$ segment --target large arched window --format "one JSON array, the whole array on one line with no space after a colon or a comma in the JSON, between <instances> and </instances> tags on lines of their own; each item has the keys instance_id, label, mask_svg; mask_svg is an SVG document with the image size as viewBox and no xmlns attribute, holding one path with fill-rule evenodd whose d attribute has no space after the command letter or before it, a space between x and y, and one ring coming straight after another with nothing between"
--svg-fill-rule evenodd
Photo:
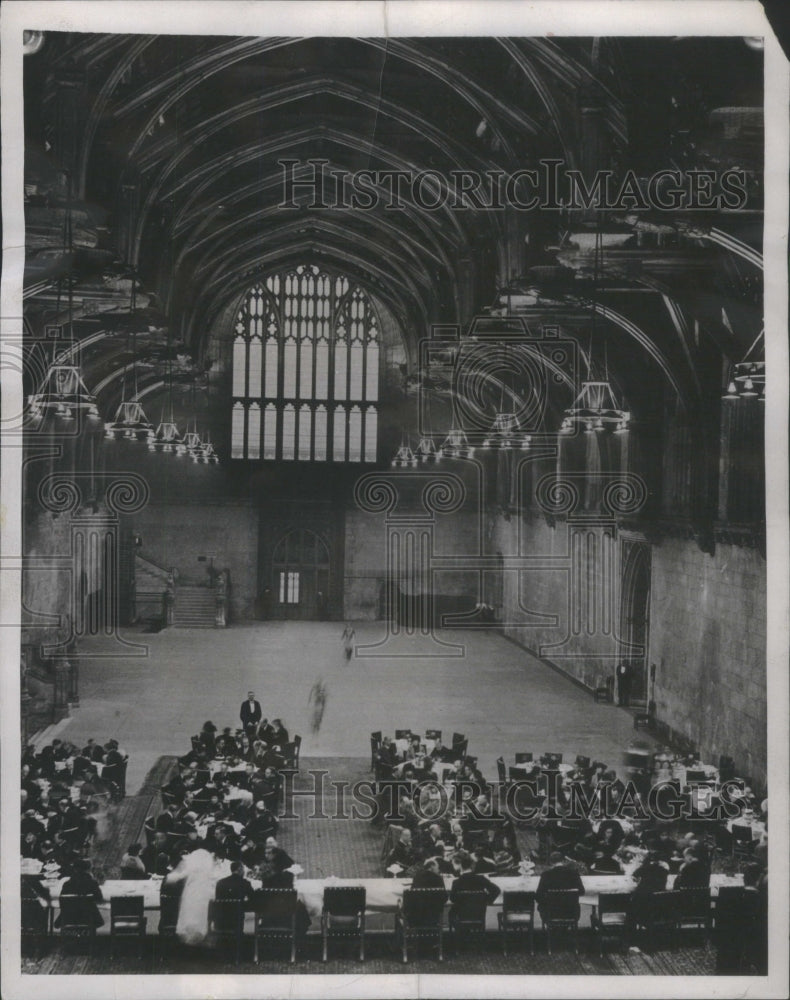
<instances>
[{"instance_id":1,"label":"large arched window","mask_svg":"<svg viewBox=\"0 0 790 1000\"><path fill-rule=\"evenodd\" d=\"M316 266L305 264L270 275L247 292L236 319L232 359L232 457L236 459L302 461L375 462L377 457L377 411L379 372L379 320L368 293L342 275L329 274Z\"/></svg>"}]
</instances>

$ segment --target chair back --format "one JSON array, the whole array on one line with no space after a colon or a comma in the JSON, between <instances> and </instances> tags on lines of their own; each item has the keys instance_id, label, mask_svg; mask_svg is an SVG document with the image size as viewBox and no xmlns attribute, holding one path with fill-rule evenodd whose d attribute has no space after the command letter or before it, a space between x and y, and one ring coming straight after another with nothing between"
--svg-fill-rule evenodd
<instances>
[{"instance_id":1,"label":"chair back","mask_svg":"<svg viewBox=\"0 0 790 1000\"><path fill-rule=\"evenodd\" d=\"M701 887L675 890L677 898L676 905L677 913L680 919L711 919L711 902L710 889Z\"/></svg>"},{"instance_id":2,"label":"chair back","mask_svg":"<svg viewBox=\"0 0 790 1000\"><path fill-rule=\"evenodd\" d=\"M381 743L383 738L382 731L375 731L371 733L371 739L377 742L377 743Z\"/></svg>"},{"instance_id":3,"label":"chair back","mask_svg":"<svg viewBox=\"0 0 790 1000\"><path fill-rule=\"evenodd\" d=\"M676 919L678 911L678 902L680 893L670 890L665 890L651 894L648 912L651 923L669 923Z\"/></svg>"},{"instance_id":4,"label":"chair back","mask_svg":"<svg viewBox=\"0 0 790 1000\"><path fill-rule=\"evenodd\" d=\"M297 893L295 889L264 888L256 892L253 899L254 911L256 915L256 925L260 927L269 928L291 929L297 906Z\"/></svg>"},{"instance_id":5,"label":"chair back","mask_svg":"<svg viewBox=\"0 0 790 1000\"><path fill-rule=\"evenodd\" d=\"M632 894L627 892L621 893L601 893L598 898L598 911L599 915L615 913L618 914L628 914L630 907Z\"/></svg>"},{"instance_id":6,"label":"chair back","mask_svg":"<svg viewBox=\"0 0 790 1000\"><path fill-rule=\"evenodd\" d=\"M21 931L23 935L28 934L46 934L48 923L48 911L46 907L42 906L38 899L21 899Z\"/></svg>"},{"instance_id":7,"label":"chair back","mask_svg":"<svg viewBox=\"0 0 790 1000\"><path fill-rule=\"evenodd\" d=\"M733 840L742 843L748 843L752 841L753 835L751 826L744 824L733 823L731 829Z\"/></svg>"},{"instance_id":8,"label":"chair back","mask_svg":"<svg viewBox=\"0 0 790 1000\"><path fill-rule=\"evenodd\" d=\"M746 889L742 886L725 886L719 888L716 900L716 908L717 920L719 914L732 910L740 909L743 905Z\"/></svg>"},{"instance_id":9,"label":"chair back","mask_svg":"<svg viewBox=\"0 0 790 1000\"><path fill-rule=\"evenodd\" d=\"M209 922L212 929L216 932L222 934L235 934L243 928L244 916L244 901L240 899L223 899L209 901Z\"/></svg>"},{"instance_id":10,"label":"chair back","mask_svg":"<svg viewBox=\"0 0 790 1000\"><path fill-rule=\"evenodd\" d=\"M178 920L180 901L180 896L166 895L160 896L160 918L157 932L161 935L171 935L175 934L176 927Z\"/></svg>"},{"instance_id":11,"label":"chair back","mask_svg":"<svg viewBox=\"0 0 790 1000\"><path fill-rule=\"evenodd\" d=\"M556 769L563 761L563 757L562 753L555 753L547 752L542 756L541 761L549 768Z\"/></svg>"},{"instance_id":12,"label":"chair back","mask_svg":"<svg viewBox=\"0 0 790 1000\"><path fill-rule=\"evenodd\" d=\"M519 891L504 891L503 896L502 912L506 916L509 914L530 914L534 915L535 903L535 892L518 890Z\"/></svg>"},{"instance_id":13,"label":"chair back","mask_svg":"<svg viewBox=\"0 0 790 1000\"><path fill-rule=\"evenodd\" d=\"M504 760L504 758L500 756L496 761L497 770L499 782L503 784L506 782L507 776L506 766Z\"/></svg>"},{"instance_id":14,"label":"chair back","mask_svg":"<svg viewBox=\"0 0 790 1000\"><path fill-rule=\"evenodd\" d=\"M531 763L533 760L533 756L532 752L517 752L515 755L515 761L516 765L524 763Z\"/></svg>"},{"instance_id":15,"label":"chair back","mask_svg":"<svg viewBox=\"0 0 790 1000\"><path fill-rule=\"evenodd\" d=\"M549 890L541 903L541 916L544 921L565 921L578 920L579 914L579 902L580 894L578 889L569 889Z\"/></svg>"},{"instance_id":16,"label":"chair back","mask_svg":"<svg viewBox=\"0 0 790 1000\"><path fill-rule=\"evenodd\" d=\"M361 886L351 886L345 887L329 886L324 888L323 901L323 911L333 916L355 916L364 912L366 903L366 889Z\"/></svg>"},{"instance_id":17,"label":"chair back","mask_svg":"<svg viewBox=\"0 0 790 1000\"><path fill-rule=\"evenodd\" d=\"M452 736L452 745L455 746L464 743L466 739L465 735L457 732L454 732Z\"/></svg>"},{"instance_id":18,"label":"chair back","mask_svg":"<svg viewBox=\"0 0 790 1000\"><path fill-rule=\"evenodd\" d=\"M439 740L442 738L442 730L438 729L427 729L425 733L426 739Z\"/></svg>"},{"instance_id":19,"label":"chair back","mask_svg":"<svg viewBox=\"0 0 790 1000\"><path fill-rule=\"evenodd\" d=\"M403 894L402 909L403 918L408 927L432 927L437 926L441 923L447 896L446 890L438 888L424 888L422 889L406 889Z\"/></svg>"},{"instance_id":20,"label":"chair back","mask_svg":"<svg viewBox=\"0 0 790 1000\"><path fill-rule=\"evenodd\" d=\"M409 739L411 735L411 730L407 729L395 729L395 740L405 739Z\"/></svg>"},{"instance_id":21,"label":"chair back","mask_svg":"<svg viewBox=\"0 0 790 1000\"><path fill-rule=\"evenodd\" d=\"M141 918L144 914L144 895L135 895L133 896L113 896L110 900L110 906L111 920L117 918Z\"/></svg>"},{"instance_id":22,"label":"chair back","mask_svg":"<svg viewBox=\"0 0 790 1000\"><path fill-rule=\"evenodd\" d=\"M60 911L60 922L61 930L76 927L95 927L94 915L96 902L92 895L76 894L62 894L59 899Z\"/></svg>"},{"instance_id":23,"label":"chair back","mask_svg":"<svg viewBox=\"0 0 790 1000\"><path fill-rule=\"evenodd\" d=\"M484 928L488 898L487 894L481 890L463 891L453 894L452 903L455 924L478 925Z\"/></svg>"},{"instance_id":24,"label":"chair back","mask_svg":"<svg viewBox=\"0 0 790 1000\"><path fill-rule=\"evenodd\" d=\"M577 755L575 761L577 767L582 769L586 769L590 768L591 764L591 758L587 756L581 755Z\"/></svg>"}]
</instances>

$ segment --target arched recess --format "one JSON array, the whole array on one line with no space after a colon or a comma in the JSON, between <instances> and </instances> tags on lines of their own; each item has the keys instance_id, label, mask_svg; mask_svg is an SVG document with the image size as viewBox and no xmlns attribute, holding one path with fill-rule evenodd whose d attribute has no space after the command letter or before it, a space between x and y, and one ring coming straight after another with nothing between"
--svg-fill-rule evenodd
<instances>
[{"instance_id":1,"label":"arched recess","mask_svg":"<svg viewBox=\"0 0 790 1000\"><path fill-rule=\"evenodd\" d=\"M328 615L332 568L329 545L319 533L304 527L295 527L283 534L276 543L272 554L271 571L271 617L287 619L325 619Z\"/></svg>"},{"instance_id":2,"label":"arched recess","mask_svg":"<svg viewBox=\"0 0 790 1000\"><path fill-rule=\"evenodd\" d=\"M631 670L630 703L638 707L645 707L649 700L647 663L649 647L649 620L651 577L651 547L644 541L623 539L621 553L622 574L621 579L620 621L619 635L622 653L621 659L629 665Z\"/></svg>"}]
</instances>

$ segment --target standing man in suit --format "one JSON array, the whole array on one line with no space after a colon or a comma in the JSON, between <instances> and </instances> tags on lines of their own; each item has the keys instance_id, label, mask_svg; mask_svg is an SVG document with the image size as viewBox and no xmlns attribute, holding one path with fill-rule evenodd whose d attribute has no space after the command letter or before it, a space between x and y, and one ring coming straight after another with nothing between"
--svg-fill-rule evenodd
<instances>
[{"instance_id":1,"label":"standing man in suit","mask_svg":"<svg viewBox=\"0 0 790 1000\"><path fill-rule=\"evenodd\" d=\"M256 699L253 691L248 691L247 700L242 703L240 710L240 719L243 727L251 739L256 735L258 727L262 718L262 711L260 703Z\"/></svg>"}]
</instances>

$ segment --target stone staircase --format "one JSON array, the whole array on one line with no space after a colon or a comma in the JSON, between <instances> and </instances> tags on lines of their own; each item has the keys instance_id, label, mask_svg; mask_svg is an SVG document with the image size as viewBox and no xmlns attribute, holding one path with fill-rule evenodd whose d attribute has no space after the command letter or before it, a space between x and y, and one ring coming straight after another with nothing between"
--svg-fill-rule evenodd
<instances>
[{"instance_id":1,"label":"stone staircase","mask_svg":"<svg viewBox=\"0 0 790 1000\"><path fill-rule=\"evenodd\" d=\"M135 615L138 620L163 620L164 616L163 596L167 588L168 574L166 570L136 553L135 558Z\"/></svg>"},{"instance_id":2,"label":"stone staircase","mask_svg":"<svg viewBox=\"0 0 790 1000\"><path fill-rule=\"evenodd\" d=\"M179 584L176 591L176 596L173 611L173 626L177 628L214 628L216 615L216 597L213 590L204 586L194 586Z\"/></svg>"}]
</instances>

